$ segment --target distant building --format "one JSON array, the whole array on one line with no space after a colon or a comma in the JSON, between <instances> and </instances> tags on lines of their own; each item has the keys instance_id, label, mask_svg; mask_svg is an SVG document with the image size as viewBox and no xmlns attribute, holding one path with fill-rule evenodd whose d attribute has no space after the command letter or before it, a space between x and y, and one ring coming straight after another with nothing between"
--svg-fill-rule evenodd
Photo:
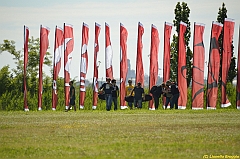
<instances>
[{"instance_id":1,"label":"distant building","mask_svg":"<svg viewBox=\"0 0 240 159\"><path fill-rule=\"evenodd\" d=\"M134 69L133 71L131 68L131 64L129 59L127 59L128 65L128 70L126 80L129 80L130 79L135 81L136 74Z\"/></svg>"}]
</instances>

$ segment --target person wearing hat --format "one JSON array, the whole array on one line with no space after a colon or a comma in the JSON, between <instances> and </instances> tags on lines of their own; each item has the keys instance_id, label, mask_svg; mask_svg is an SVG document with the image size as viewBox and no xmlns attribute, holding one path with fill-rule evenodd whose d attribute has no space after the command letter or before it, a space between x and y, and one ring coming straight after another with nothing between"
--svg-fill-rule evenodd
<instances>
[{"instance_id":1,"label":"person wearing hat","mask_svg":"<svg viewBox=\"0 0 240 159\"><path fill-rule=\"evenodd\" d=\"M113 87L111 83L110 84L111 79L107 77L106 79L106 83L103 83L101 87L100 86L100 91L103 91L104 95L105 93L106 106L106 110L109 111L111 110L112 100L112 93Z\"/></svg>"},{"instance_id":2,"label":"person wearing hat","mask_svg":"<svg viewBox=\"0 0 240 159\"><path fill-rule=\"evenodd\" d=\"M128 85L126 86L125 93L126 91L125 96L127 97L131 96L131 93L134 88L134 86L132 84L132 80L128 80ZM132 109L133 103L134 102L127 102L129 107L131 108L129 109ZM133 95L134 95L134 94L133 93Z\"/></svg>"},{"instance_id":3,"label":"person wearing hat","mask_svg":"<svg viewBox=\"0 0 240 159\"><path fill-rule=\"evenodd\" d=\"M140 109L142 108L142 99L145 99L145 95L144 90L141 86L141 83L139 82L138 81L137 86L134 87L131 93L131 96L134 92L134 106Z\"/></svg>"},{"instance_id":4,"label":"person wearing hat","mask_svg":"<svg viewBox=\"0 0 240 159\"><path fill-rule=\"evenodd\" d=\"M113 78L111 82L112 84L113 89L112 92L112 101L114 105L114 110L117 110L117 99L119 95L119 88L116 84L116 80L114 79Z\"/></svg>"}]
</instances>

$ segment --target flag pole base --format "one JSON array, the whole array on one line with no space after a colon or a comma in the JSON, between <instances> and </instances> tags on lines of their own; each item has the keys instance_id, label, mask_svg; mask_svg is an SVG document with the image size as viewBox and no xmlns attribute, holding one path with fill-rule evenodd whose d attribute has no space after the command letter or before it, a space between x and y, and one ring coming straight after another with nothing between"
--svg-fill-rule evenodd
<instances>
[{"instance_id":1,"label":"flag pole base","mask_svg":"<svg viewBox=\"0 0 240 159\"><path fill-rule=\"evenodd\" d=\"M178 109L184 109L182 110L186 109L186 106L178 106Z\"/></svg>"},{"instance_id":2,"label":"flag pole base","mask_svg":"<svg viewBox=\"0 0 240 159\"><path fill-rule=\"evenodd\" d=\"M84 109L84 106L80 105L79 108L80 109Z\"/></svg>"},{"instance_id":3,"label":"flag pole base","mask_svg":"<svg viewBox=\"0 0 240 159\"><path fill-rule=\"evenodd\" d=\"M231 105L230 101L229 103L223 104L221 104L221 107L224 108L231 106Z\"/></svg>"},{"instance_id":4,"label":"flag pole base","mask_svg":"<svg viewBox=\"0 0 240 159\"><path fill-rule=\"evenodd\" d=\"M27 112L30 110L27 108L25 108L24 111Z\"/></svg>"},{"instance_id":5,"label":"flag pole base","mask_svg":"<svg viewBox=\"0 0 240 159\"><path fill-rule=\"evenodd\" d=\"M128 109L128 107L126 106L121 106L121 108L120 106L121 110Z\"/></svg>"},{"instance_id":6,"label":"flag pole base","mask_svg":"<svg viewBox=\"0 0 240 159\"><path fill-rule=\"evenodd\" d=\"M202 110L204 108L192 107L192 110Z\"/></svg>"},{"instance_id":7,"label":"flag pole base","mask_svg":"<svg viewBox=\"0 0 240 159\"><path fill-rule=\"evenodd\" d=\"M155 110L155 108L149 108L149 110Z\"/></svg>"},{"instance_id":8,"label":"flag pole base","mask_svg":"<svg viewBox=\"0 0 240 159\"><path fill-rule=\"evenodd\" d=\"M207 107L207 110L216 110L216 107Z\"/></svg>"}]
</instances>

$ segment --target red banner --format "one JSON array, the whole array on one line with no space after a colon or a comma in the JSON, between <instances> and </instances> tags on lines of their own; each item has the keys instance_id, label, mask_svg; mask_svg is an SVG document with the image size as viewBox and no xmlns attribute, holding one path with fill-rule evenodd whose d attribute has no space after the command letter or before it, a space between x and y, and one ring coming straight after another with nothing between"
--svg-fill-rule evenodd
<instances>
[{"instance_id":1,"label":"red banner","mask_svg":"<svg viewBox=\"0 0 240 159\"><path fill-rule=\"evenodd\" d=\"M144 28L142 24L139 21L138 26L138 33L137 46L137 50L136 65L136 77L135 84L137 85L138 82L141 82L143 88L144 84L144 72L142 58L142 50L143 46L142 41L142 36L144 32Z\"/></svg>"},{"instance_id":2,"label":"red banner","mask_svg":"<svg viewBox=\"0 0 240 159\"><path fill-rule=\"evenodd\" d=\"M219 76L220 60L219 47L218 40L219 36L221 33L222 27L223 25L219 23L215 22L213 22L212 25L211 37L210 46L209 57L208 70L207 89L207 100L206 105L207 103L207 109L216 109L217 98L218 92L218 80Z\"/></svg>"},{"instance_id":3,"label":"red banner","mask_svg":"<svg viewBox=\"0 0 240 159\"><path fill-rule=\"evenodd\" d=\"M24 86L24 111L29 111L28 105L27 102L27 83L26 78L27 74L26 73L27 69L28 57L28 46L29 32L29 28L25 26L24 27L24 72L23 76L24 82L23 80Z\"/></svg>"},{"instance_id":4,"label":"red banner","mask_svg":"<svg viewBox=\"0 0 240 159\"><path fill-rule=\"evenodd\" d=\"M203 109L204 101L204 68L205 52L203 40L203 35L205 27L205 25L200 23L194 23L194 32L193 51L193 60L192 79L192 109Z\"/></svg>"},{"instance_id":5,"label":"red banner","mask_svg":"<svg viewBox=\"0 0 240 159\"><path fill-rule=\"evenodd\" d=\"M227 107L231 105L230 101L227 98L226 89L228 73L230 66L232 55L232 43L234 30L234 26L235 22L234 23L233 19L225 18L224 24L223 27L223 41L222 58L222 76L221 81L222 79L221 88L221 107Z\"/></svg>"},{"instance_id":6,"label":"red banner","mask_svg":"<svg viewBox=\"0 0 240 159\"><path fill-rule=\"evenodd\" d=\"M98 63L97 58L98 60L99 45L98 38L100 33L101 27L99 24L95 23L95 34L94 49L94 68L93 83L93 104L92 108L93 110L96 109L98 100Z\"/></svg>"},{"instance_id":7,"label":"red banner","mask_svg":"<svg viewBox=\"0 0 240 159\"><path fill-rule=\"evenodd\" d=\"M170 54L171 49L170 46L170 40L172 28L172 24L167 22L165 22L164 27L164 50L163 67L163 82L165 82L170 79L170 57L171 59ZM166 99L167 98L163 96L163 103L165 103ZM169 107L170 109L170 104Z\"/></svg>"},{"instance_id":8,"label":"red banner","mask_svg":"<svg viewBox=\"0 0 240 159\"><path fill-rule=\"evenodd\" d=\"M125 100L125 92L126 78L128 70L127 55L127 40L128 34L127 29L122 25L124 24L120 24L120 58L121 56L120 63L120 107L121 109L125 109L127 108Z\"/></svg>"},{"instance_id":9,"label":"red banner","mask_svg":"<svg viewBox=\"0 0 240 159\"><path fill-rule=\"evenodd\" d=\"M57 81L58 77L61 67L61 60L63 48L63 41L64 43L63 34L63 29L59 27L56 26L55 33L55 38L54 49L54 53L53 70L53 82L52 99L52 110L56 110L57 102L58 102L57 89Z\"/></svg>"},{"instance_id":10,"label":"red banner","mask_svg":"<svg viewBox=\"0 0 240 159\"><path fill-rule=\"evenodd\" d=\"M73 28L73 26L68 24L65 24L64 22L64 74L65 92L65 109L67 110L69 106L70 98L70 93L69 95L70 87L69 83L70 81L70 69L72 58L72 54L74 46Z\"/></svg>"},{"instance_id":11,"label":"red banner","mask_svg":"<svg viewBox=\"0 0 240 159\"><path fill-rule=\"evenodd\" d=\"M160 41L159 38L159 34L157 29L156 26L152 25L151 30L151 42L150 59L150 64L149 81L149 88L152 88L152 86L156 85L158 77L158 59L159 45ZM150 100L149 103L149 110L155 110L155 108L153 100Z\"/></svg>"},{"instance_id":12,"label":"red banner","mask_svg":"<svg viewBox=\"0 0 240 159\"><path fill-rule=\"evenodd\" d=\"M240 110L240 26L239 28L239 32L238 47L238 56L237 71L237 95L236 104L236 108Z\"/></svg>"},{"instance_id":13,"label":"red banner","mask_svg":"<svg viewBox=\"0 0 240 159\"><path fill-rule=\"evenodd\" d=\"M178 39L179 37L178 48L178 86L180 94L178 101L178 109L186 109L187 99L187 83L186 74L187 70L186 63L186 48L184 36L185 32L187 28L187 24L183 22L180 22L180 27L179 34Z\"/></svg>"},{"instance_id":14,"label":"red banner","mask_svg":"<svg viewBox=\"0 0 240 159\"><path fill-rule=\"evenodd\" d=\"M40 31L40 50L39 67L39 81L38 98L38 110L42 110L42 100L43 84L42 69L44 61L44 57L47 51L49 44L48 35L50 31L51 30L47 27L43 27L41 24Z\"/></svg>"},{"instance_id":15,"label":"red banner","mask_svg":"<svg viewBox=\"0 0 240 159\"><path fill-rule=\"evenodd\" d=\"M163 82L165 82L170 79L170 49L171 51L170 45L170 41L172 26L172 24L170 23L165 22L164 31L164 51L163 66Z\"/></svg>"},{"instance_id":16,"label":"red banner","mask_svg":"<svg viewBox=\"0 0 240 159\"><path fill-rule=\"evenodd\" d=\"M87 49L89 37L88 32L89 32L89 28L87 24L83 23L82 32L82 42L81 57L80 74L80 94L79 101L80 109L84 109L84 103L86 94L85 81L88 68L88 53Z\"/></svg>"},{"instance_id":17,"label":"red banner","mask_svg":"<svg viewBox=\"0 0 240 159\"><path fill-rule=\"evenodd\" d=\"M105 47L106 45L105 52L105 59L106 73L106 77L111 78L109 79L113 79L113 75L112 62L113 52L110 39L110 28L108 24L106 22L105 25Z\"/></svg>"}]
</instances>

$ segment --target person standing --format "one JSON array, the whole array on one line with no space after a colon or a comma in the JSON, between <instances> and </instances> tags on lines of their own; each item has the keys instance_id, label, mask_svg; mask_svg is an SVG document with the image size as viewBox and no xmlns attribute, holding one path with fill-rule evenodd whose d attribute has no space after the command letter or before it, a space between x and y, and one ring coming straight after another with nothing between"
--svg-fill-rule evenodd
<instances>
[{"instance_id":1,"label":"person standing","mask_svg":"<svg viewBox=\"0 0 240 159\"><path fill-rule=\"evenodd\" d=\"M128 80L128 85L126 87L126 94L125 92L126 97L131 96L133 96L134 94L131 95L131 93L134 88L134 86L132 84L132 80ZM128 107L129 105L130 109L132 109L133 103L134 102L128 102Z\"/></svg>"},{"instance_id":2,"label":"person standing","mask_svg":"<svg viewBox=\"0 0 240 159\"><path fill-rule=\"evenodd\" d=\"M114 105L114 110L117 110L117 99L119 95L119 88L116 84L116 80L114 79L111 81L113 89L112 92L112 101Z\"/></svg>"},{"instance_id":3,"label":"person standing","mask_svg":"<svg viewBox=\"0 0 240 159\"><path fill-rule=\"evenodd\" d=\"M152 87L150 91L150 92L153 96L155 107L155 109L158 109L159 105L159 97L160 99L162 92L163 94L162 87L161 85L156 85Z\"/></svg>"},{"instance_id":4,"label":"person standing","mask_svg":"<svg viewBox=\"0 0 240 159\"><path fill-rule=\"evenodd\" d=\"M165 105L165 109L167 109L168 104L169 104L172 97L171 88L171 81L168 80L166 83L166 85L164 84L165 85L163 91L163 93L166 98Z\"/></svg>"},{"instance_id":5,"label":"person standing","mask_svg":"<svg viewBox=\"0 0 240 159\"><path fill-rule=\"evenodd\" d=\"M71 81L69 82L70 88L70 93L69 91L70 101L69 106L67 110L66 111L70 110L73 105L75 111L76 111L75 98L75 89L73 85L73 81Z\"/></svg>"},{"instance_id":6,"label":"person standing","mask_svg":"<svg viewBox=\"0 0 240 159\"><path fill-rule=\"evenodd\" d=\"M137 86L134 87L131 93L131 96L134 92L134 106L140 109L142 108L142 98L143 100L145 99L145 95L144 90L141 86L141 83L139 82L138 81Z\"/></svg>"},{"instance_id":7,"label":"person standing","mask_svg":"<svg viewBox=\"0 0 240 159\"><path fill-rule=\"evenodd\" d=\"M172 99L171 97L170 104L170 109L173 109L174 107L175 104L175 109L178 109L178 99L180 95L180 93L177 85L176 82L172 82L171 87Z\"/></svg>"},{"instance_id":8,"label":"person standing","mask_svg":"<svg viewBox=\"0 0 240 159\"><path fill-rule=\"evenodd\" d=\"M111 79L110 78L106 78L106 83L103 83L101 87L100 88L101 92L102 90L105 95L106 105L106 110L109 111L111 110L112 100L112 92L113 88L111 82L110 84Z\"/></svg>"}]
</instances>

